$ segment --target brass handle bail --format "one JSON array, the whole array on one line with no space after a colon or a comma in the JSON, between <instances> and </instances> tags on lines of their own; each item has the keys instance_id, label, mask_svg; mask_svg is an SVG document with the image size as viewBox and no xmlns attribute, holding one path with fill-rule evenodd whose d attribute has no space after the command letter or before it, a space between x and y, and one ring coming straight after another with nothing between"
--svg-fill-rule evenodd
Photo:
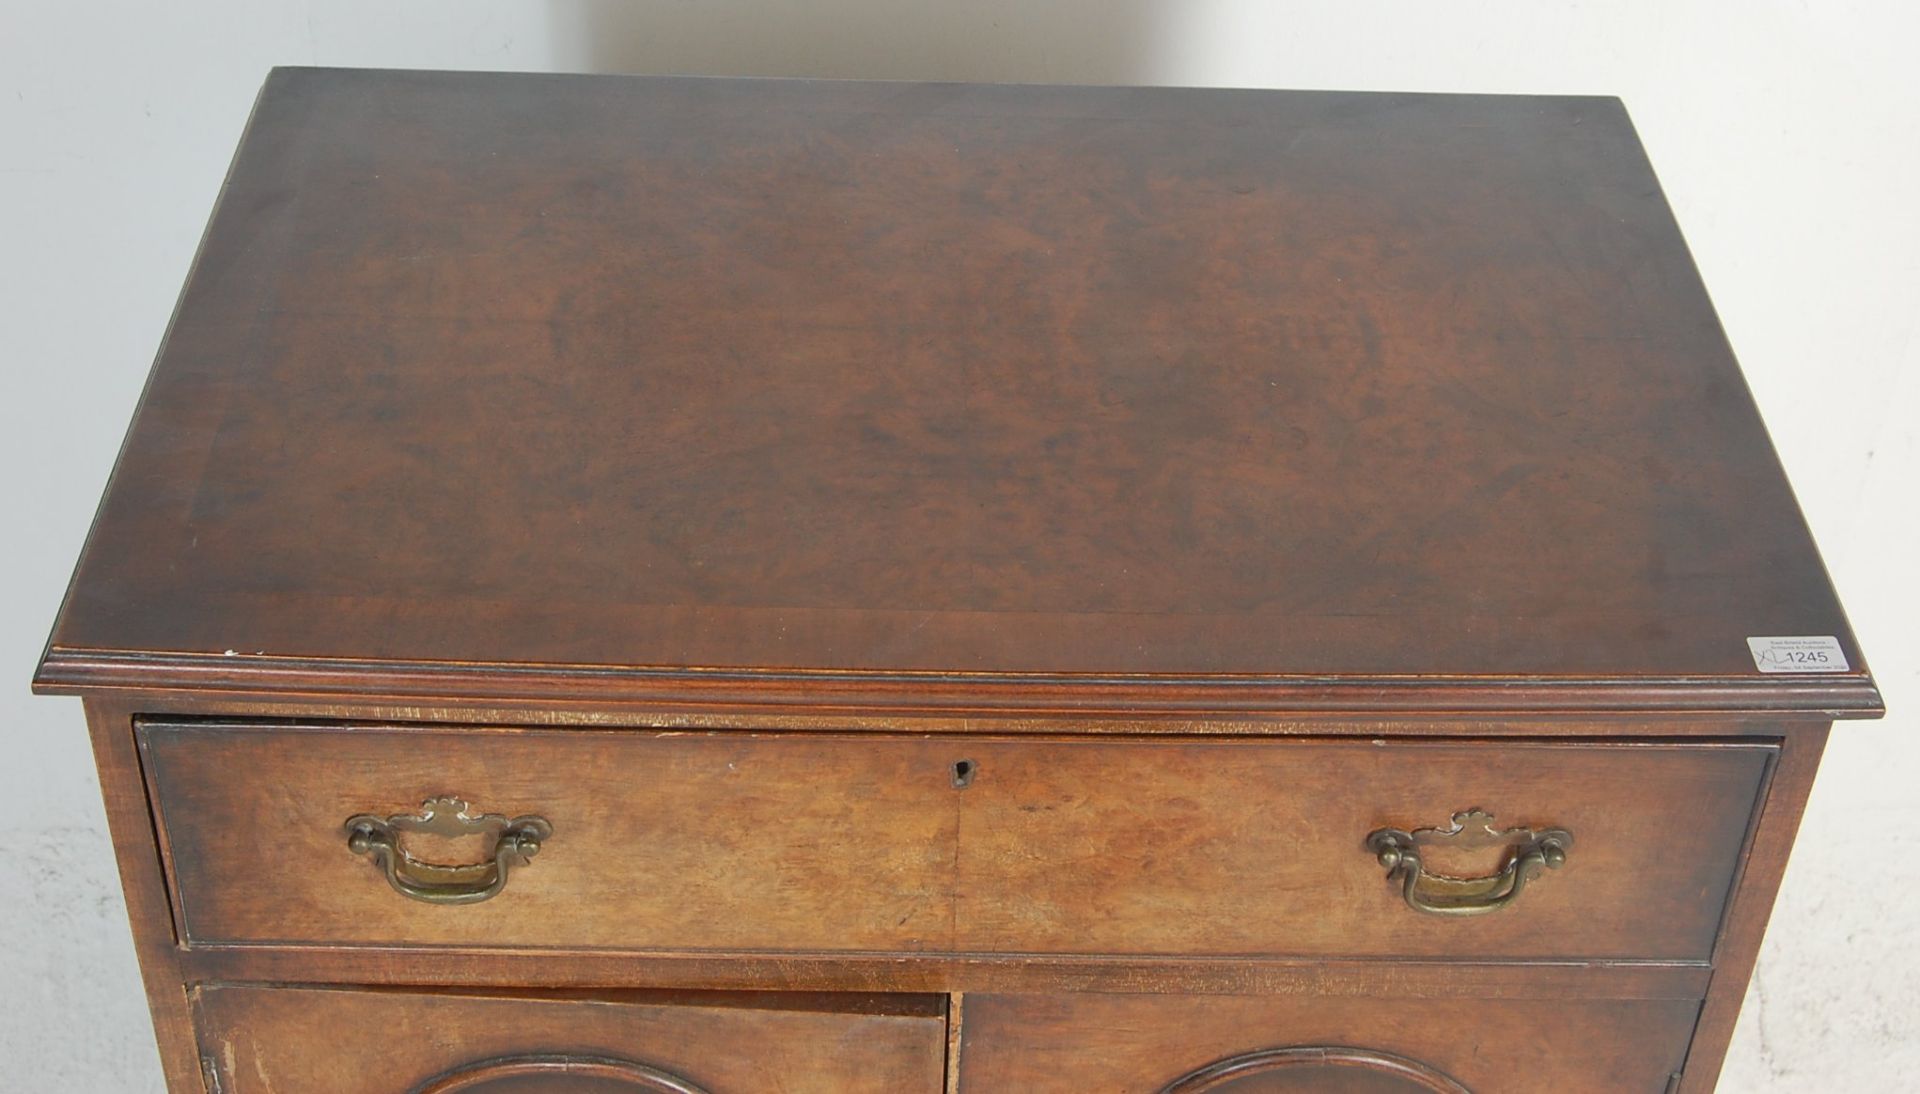
<instances>
[{"instance_id":1,"label":"brass handle bail","mask_svg":"<svg viewBox=\"0 0 1920 1094\"><path fill-rule=\"evenodd\" d=\"M433 904L454 905L475 903L489 899L503 891L512 867L526 867L552 833L552 825L542 817L530 815L510 819L500 814L471 814L465 800L448 797L427 800L418 814L403 814L382 818L369 814L354 815L345 822L349 851L373 857L394 890L411 899ZM402 834L412 832L447 838L492 837L491 852L480 862L456 864L435 863L412 856L402 845Z\"/></svg>"},{"instance_id":2,"label":"brass handle bail","mask_svg":"<svg viewBox=\"0 0 1920 1094\"><path fill-rule=\"evenodd\" d=\"M1492 815L1477 809L1454 814L1451 828L1398 829L1382 828L1367 835L1366 848L1387 871L1387 881L1398 884L1407 906L1425 914L1460 917L1489 914L1515 902L1529 882L1544 870L1561 868L1573 843L1572 832L1562 828L1495 830ZM1457 877L1428 870L1421 857L1422 848L1435 847L1470 850L1499 846L1508 848L1503 867L1491 876Z\"/></svg>"}]
</instances>

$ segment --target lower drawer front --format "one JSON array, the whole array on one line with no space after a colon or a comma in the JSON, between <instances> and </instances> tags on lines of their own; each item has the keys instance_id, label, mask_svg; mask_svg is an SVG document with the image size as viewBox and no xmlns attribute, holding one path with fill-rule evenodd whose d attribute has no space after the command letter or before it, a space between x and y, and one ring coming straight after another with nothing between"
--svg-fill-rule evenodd
<instances>
[{"instance_id":1,"label":"lower drawer front","mask_svg":"<svg viewBox=\"0 0 1920 1094\"><path fill-rule=\"evenodd\" d=\"M447 728L261 726L143 722L141 735L186 942L649 951L1495 958L1707 959L1771 749L1768 745L1327 739L1044 739ZM463 799L474 814L540 818L540 848L483 900L446 906L404 896L367 843L349 847L348 818L421 816L426 799ZM395 831L424 865L491 865L499 829L462 837L455 806L439 804L437 829ZM1498 880L1525 840L1505 828L1568 832L1564 864L1535 867L1523 892L1486 898L1445 878ZM1427 841L1420 853L1435 877L1390 880L1367 837L1388 828ZM1451 917L1415 911L1408 901L1499 903L1490 914ZM1476 807L1496 816L1465 825L1480 842L1423 834Z\"/></svg>"},{"instance_id":2,"label":"lower drawer front","mask_svg":"<svg viewBox=\"0 0 1920 1094\"><path fill-rule=\"evenodd\" d=\"M1239 1094L1541 1094L1662 1094L1682 1065L1699 1007L1695 1000L1583 1001L1123 995L1025 996L966 996L960 1008L959 1088L965 1092L1197 1094L1204 1091Z\"/></svg>"},{"instance_id":3,"label":"lower drawer front","mask_svg":"<svg viewBox=\"0 0 1920 1094\"><path fill-rule=\"evenodd\" d=\"M946 1044L945 997L687 993L628 993L607 997L510 996L311 988L216 986L196 990L194 1004L204 1063L222 1094L531 1094L548 1091L587 1094L782 1092L909 1094L942 1090Z\"/></svg>"}]
</instances>

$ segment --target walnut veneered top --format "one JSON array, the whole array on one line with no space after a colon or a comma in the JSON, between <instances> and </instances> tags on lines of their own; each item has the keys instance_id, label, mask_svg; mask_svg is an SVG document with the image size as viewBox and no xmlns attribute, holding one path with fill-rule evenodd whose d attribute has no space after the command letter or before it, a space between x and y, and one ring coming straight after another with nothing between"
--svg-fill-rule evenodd
<instances>
[{"instance_id":1,"label":"walnut veneered top","mask_svg":"<svg viewBox=\"0 0 1920 1094\"><path fill-rule=\"evenodd\" d=\"M1877 710L1879 700L1667 203L1615 99L278 70L260 98L41 667L42 688L199 688L493 698L1110 710ZM1813 676L1757 673L1747 637L1836 635L1853 671Z\"/></svg>"}]
</instances>

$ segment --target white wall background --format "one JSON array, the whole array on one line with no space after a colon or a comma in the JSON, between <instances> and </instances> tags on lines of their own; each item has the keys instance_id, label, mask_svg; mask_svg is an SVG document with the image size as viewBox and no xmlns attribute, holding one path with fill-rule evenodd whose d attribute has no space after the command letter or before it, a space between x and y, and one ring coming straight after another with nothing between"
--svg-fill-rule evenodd
<instances>
[{"instance_id":1,"label":"white wall background","mask_svg":"<svg viewBox=\"0 0 1920 1094\"><path fill-rule=\"evenodd\" d=\"M159 1091L161 1084L77 702L29 697L26 684L237 135L267 67L294 64L1613 94L1626 99L1691 243L1894 713L1883 723L1840 726L1823 768L1723 1082L1731 1091L1896 1091L1920 1085L1920 890L1920 687L1915 687L1920 399L1920 84L1911 50L1920 30L1911 0L1676 0L1296 3L1276 0L558 0L554 2L311 0L0 0L0 682L6 753L0 764L0 902L8 926L0 946L0 1087L24 1091Z\"/></svg>"}]
</instances>

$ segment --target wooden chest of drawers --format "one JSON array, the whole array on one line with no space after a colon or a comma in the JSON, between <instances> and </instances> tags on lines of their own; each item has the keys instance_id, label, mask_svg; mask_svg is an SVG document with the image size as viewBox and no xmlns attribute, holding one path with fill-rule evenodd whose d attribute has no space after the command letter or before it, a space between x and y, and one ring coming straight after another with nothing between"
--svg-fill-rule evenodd
<instances>
[{"instance_id":1,"label":"wooden chest of drawers","mask_svg":"<svg viewBox=\"0 0 1920 1094\"><path fill-rule=\"evenodd\" d=\"M84 699L165 1068L174 1089L261 1092L754 1091L1706 1091L1713 1086L1830 722L1878 714L1881 704L1668 209L1619 103L1606 99L974 86L279 70L262 92L35 682Z\"/></svg>"}]
</instances>

